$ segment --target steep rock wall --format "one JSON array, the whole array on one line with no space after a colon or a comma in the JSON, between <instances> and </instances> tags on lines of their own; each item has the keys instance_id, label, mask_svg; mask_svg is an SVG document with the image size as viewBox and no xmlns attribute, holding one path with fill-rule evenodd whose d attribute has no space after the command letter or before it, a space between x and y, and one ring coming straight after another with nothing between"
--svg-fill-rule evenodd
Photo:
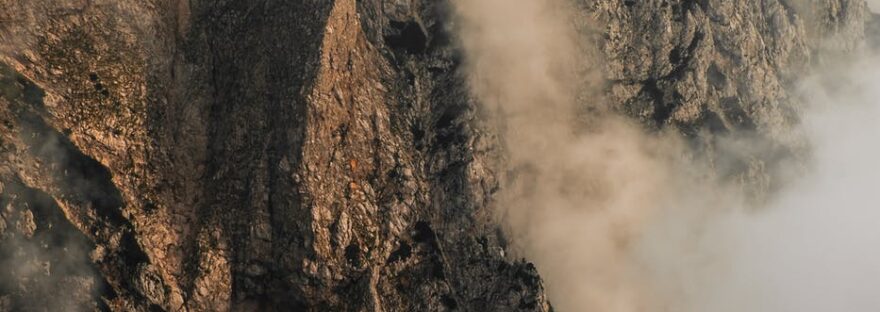
<instances>
[{"instance_id":1,"label":"steep rock wall","mask_svg":"<svg viewBox=\"0 0 880 312\"><path fill-rule=\"evenodd\" d=\"M55 292L70 294L46 306L118 310L368 310L372 311L447 310L549 311L538 274L528 262L507 258L505 237L492 217L493 194L500 188L497 135L482 120L481 113L458 70L461 60L446 3L410 0L261 1L217 1L4 0L0 12L0 204L3 262L28 258L38 265L69 269L1 271L0 309L21 307ZM805 5L779 0L758 2L606 0L575 2L587 46L600 48L584 52L586 57L601 57L597 71L609 82L602 91L607 107L626 113L651 128L675 127L694 139L696 149L726 162L729 151L716 151L718 136L748 135L766 138L769 148L730 157L732 164L719 164L721 174L743 177L760 192L769 187L767 163L804 143L788 132L796 120L797 101L784 90L824 53L855 48L861 40L866 8L860 0L826 0ZM840 39L837 44L820 44L828 35Z\"/></svg>"}]
</instances>

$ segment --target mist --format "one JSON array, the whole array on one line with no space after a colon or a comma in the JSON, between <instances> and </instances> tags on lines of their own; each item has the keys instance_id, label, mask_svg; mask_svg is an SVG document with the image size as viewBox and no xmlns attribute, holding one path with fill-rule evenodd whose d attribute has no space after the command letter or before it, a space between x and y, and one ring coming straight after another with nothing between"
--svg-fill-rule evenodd
<instances>
[{"instance_id":1,"label":"mist","mask_svg":"<svg viewBox=\"0 0 880 312\"><path fill-rule=\"evenodd\" d=\"M559 310L640 311L655 305L654 295L641 277L644 272L633 253L635 244L651 217L676 197L672 191L686 188L672 185L687 182L672 172L688 170L678 166L682 145L672 133L647 134L636 125L612 113L598 101L578 101L579 96L599 87L601 80L590 80L589 70L600 60L582 58L585 48L575 43L577 36L572 21L564 18L566 9L561 3L525 0L497 0L475 1L455 1L459 31L465 53L471 89L489 112L490 118L502 134L507 166L511 171L498 202L499 219L507 226L514 245L514 254L534 262L545 281L550 300Z\"/></svg>"},{"instance_id":2,"label":"mist","mask_svg":"<svg viewBox=\"0 0 880 312\"><path fill-rule=\"evenodd\" d=\"M875 139L880 133L880 60L876 55L864 54L861 58L834 70L826 70L805 80L800 91L807 101L802 125L813 147L811 155L812 161L806 174L791 182L767 206L758 210L736 209L714 216L703 223L683 224L691 229L702 228L697 243L691 243L691 249L680 249L682 254L690 252L692 263L686 264L670 259L653 263L658 271L674 272L688 311L880 311L880 298L875 294L880 287L880 223L876 188L880 183L880 146ZM665 225L651 233L652 239L644 242L654 248L675 240L672 228L682 226L681 222L667 219ZM667 252L654 249L653 254L662 256Z\"/></svg>"},{"instance_id":3,"label":"mist","mask_svg":"<svg viewBox=\"0 0 880 312\"><path fill-rule=\"evenodd\" d=\"M584 59L573 24L560 1L504 0L456 0L457 29L466 58L466 66L472 91L489 113L490 120L502 133L508 177L495 209L513 241L513 255L534 262L543 278L550 301L558 311L687 311L691 312L758 311L880 311L880 298L875 293L880 287L880 209L874 187L880 184L880 147L874 140L880 131L880 59L867 52L804 79L796 92L803 100L802 130L811 145L805 171L796 174L761 207L750 206L740 189L724 181L715 181L674 131L647 131L603 106L601 98L582 100L581 94L595 92L601 81L585 77L584 68L595 68L602 59Z\"/></svg>"}]
</instances>

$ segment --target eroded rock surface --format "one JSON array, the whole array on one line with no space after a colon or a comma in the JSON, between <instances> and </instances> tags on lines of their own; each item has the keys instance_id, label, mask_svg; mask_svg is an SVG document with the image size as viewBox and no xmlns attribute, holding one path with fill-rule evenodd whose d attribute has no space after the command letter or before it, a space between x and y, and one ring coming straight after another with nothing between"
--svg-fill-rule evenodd
<instances>
[{"instance_id":1,"label":"eroded rock surface","mask_svg":"<svg viewBox=\"0 0 880 312\"><path fill-rule=\"evenodd\" d=\"M58 292L57 301L42 301L46 308L107 309L118 311L308 310L319 311L549 311L536 269L525 260L508 258L504 236L492 216L493 195L499 190L498 138L482 121L481 112L459 72L461 60L446 2L410 0L256 1L222 0L1 0L0 9L0 259L23 266L0 272L0 310L15 310ZM868 10L861 0L821 0L802 5L792 0L744 1L700 0L599 0L576 2L585 37L603 58L604 95L611 106L654 128L673 127L693 138L697 149L712 155L720 137L757 136L765 139L769 148L719 158L720 172L752 180L758 191L768 188L767 164L804 144L789 131L796 120L797 101L785 89L825 54L859 46ZM820 39L829 36L839 39L834 45Z\"/></svg>"},{"instance_id":2,"label":"eroded rock surface","mask_svg":"<svg viewBox=\"0 0 880 312\"><path fill-rule=\"evenodd\" d=\"M796 157L806 144L801 134L793 130L798 122L799 101L790 91L801 77L809 73L811 66L837 53L851 52L863 45L865 24L870 14L864 1L836 0L809 1L791 0L753 1L675 0L652 1L628 0L624 1L588 1L581 7L602 24L599 34L604 40L601 53L604 58L608 101L612 107L633 117L650 127L675 127L694 143L698 152L706 154L720 175L739 178L754 196L761 197L776 184L772 170L781 160ZM737 144L737 140L748 141L749 145Z\"/></svg>"}]
</instances>

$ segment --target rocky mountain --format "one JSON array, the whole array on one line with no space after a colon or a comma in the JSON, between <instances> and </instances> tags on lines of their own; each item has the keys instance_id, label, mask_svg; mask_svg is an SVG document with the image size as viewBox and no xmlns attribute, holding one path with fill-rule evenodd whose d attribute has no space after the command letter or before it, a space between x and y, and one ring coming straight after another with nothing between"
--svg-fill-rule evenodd
<instances>
[{"instance_id":1,"label":"rocky mountain","mask_svg":"<svg viewBox=\"0 0 880 312\"><path fill-rule=\"evenodd\" d=\"M447 1L397 0L1 0L0 13L0 311L110 310L115 311L551 311L538 271L527 260L510 257L506 236L493 215L494 195L502 188L498 133L483 122L484 114L460 69L464 60L457 43L455 19ZM602 96L609 109L626 114L650 129L675 129L692 142L694 150L715 161L718 174L739 180L754 193L763 194L773 187L773 164L806 144L795 131L799 101L788 90L818 62L862 46L869 13L863 0L800 0L732 1L719 0L580 0L571 2L584 44L598 48L583 57L601 58ZM759 138L768 148L725 150L717 142L740 137Z\"/></svg>"}]
</instances>

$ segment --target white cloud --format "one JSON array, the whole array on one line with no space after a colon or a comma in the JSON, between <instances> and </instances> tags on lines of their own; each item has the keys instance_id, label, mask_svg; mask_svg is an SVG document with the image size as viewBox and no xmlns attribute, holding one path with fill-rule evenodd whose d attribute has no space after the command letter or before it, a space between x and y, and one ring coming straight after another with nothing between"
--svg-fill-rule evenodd
<instances>
[{"instance_id":1,"label":"white cloud","mask_svg":"<svg viewBox=\"0 0 880 312\"><path fill-rule=\"evenodd\" d=\"M805 117L804 126L811 139L814 160L808 174L792 184L768 207L756 211L734 210L697 221L674 214L657 224L643 250L658 279L677 286L676 294L684 307L675 310L693 312L707 311L720 312L748 311L765 312L823 312L827 311L864 312L880 311L880 299L875 292L880 287L880 200L876 189L880 184L880 100L880 62L874 57L855 63L848 71L832 73L807 82L804 87L810 106Z\"/></svg>"},{"instance_id":2,"label":"white cloud","mask_svg":"<svg viewBox=\"0 0 880 312\"><path fill-rule=\"evenodd\" d=\"M867 0L868 4L872 11L877 12L880 10L880 0Z\"/></svg>"}]
</instances>

